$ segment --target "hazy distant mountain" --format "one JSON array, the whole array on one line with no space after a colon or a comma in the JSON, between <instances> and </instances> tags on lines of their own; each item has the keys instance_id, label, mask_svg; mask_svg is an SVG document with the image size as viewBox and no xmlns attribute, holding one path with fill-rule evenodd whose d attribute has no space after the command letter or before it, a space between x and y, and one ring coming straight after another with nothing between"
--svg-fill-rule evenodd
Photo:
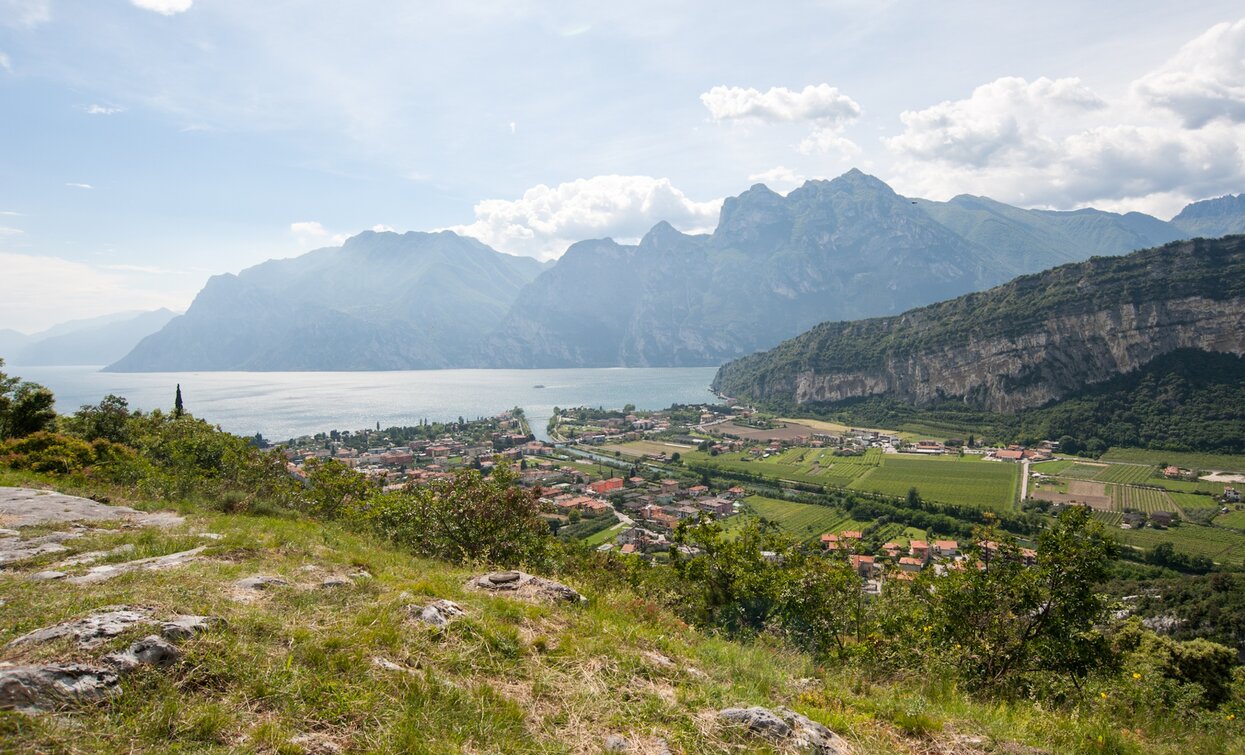
<instances>
[{"instance_id":1,"label":"hazy distant mountain","mask_svg":"<svg viewBox=\"0 0 1245 755\"><path fill-rule=\"evenodd\" d=\"M0 329L0 358L5 359L9 363L13 363L15 354L20 349L30 342L30 336L10 329Z\"/></svg>"},{"instance_id":2,"label":"hazy distant mountain","mask_svg":"<svg viewBox=\"0 0 1245 755\"><path fill-rule=\"evenodd\" d=\"M468 362L468 354L501 319L522 286L538 275L543 267L533 259L502 254L478 242L449 233L378 233L367 231L347 240L341 247L324 248L290 259L269 261L236 274L212 277L188 310L106 369L113 371L238 370L355 370L447 367Z\"/></svg>"},{"instance_id":3,"label":"hazy distant mountain","mask_svg":"<svg viewBox=\"0 0 1245 755\"><path fill-rule=\"evenodd\" d=\"M12 363L22 365L99 365L108 364L126 355L142 339L158 331L177 314L167 309L136 313L130 312L61 324L28 339L27 343L13 352Z\"/></svg>"},{"instance_id":4,"label":"hazy distant mountain","mask_svg":"<svg viewBox=\"0 0 1245 755\"><path fill-rule=\"evenodd\" d=\"M724 203L717 229L711 236L687 236L662 223L634 247L607 240L578 243L520 294L485 357L486 365L522 367L715 364L773 345L820 322L884 315L995 285L1014 276L1097 255L1114 255L1180 238L1185 234L1160 220L1140 214L1121 215L1093 210L1053 212L1023 210L982 198L962 196L945 203L903 198L881 181L855 170L831 181L810 181L784 197L760 185Z\"/></svg>"},{"instance_id":5,"label":"hazy distant mountain","mask_svg":"<svg viewBox=\"0 0 1245 755\"><path fill-rule=\"evenodd\" d=\"M1190 236L1212 238L1232 234L1245 233L1245 194L1237 194L1191 203L1172 219L1171 224L1179 228Z\"/></svg>"}]
</instances>

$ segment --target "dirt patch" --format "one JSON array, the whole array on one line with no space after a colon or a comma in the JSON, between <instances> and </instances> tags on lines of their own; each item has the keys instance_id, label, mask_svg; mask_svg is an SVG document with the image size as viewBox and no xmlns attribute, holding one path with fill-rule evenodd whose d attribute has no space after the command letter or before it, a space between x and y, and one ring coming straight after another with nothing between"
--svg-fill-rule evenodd
<instances>
[{"instance_id":1,"label":"dirt patch","mask_svg":"<svg viewBox=\"0 0 1245 755\"><path fill-rule=\"evenodd\" d=\"M719 432L751 440L794 440L802 438L806 439L811 437L814 431L811 427L792 422L778 423L774 428L766 429L760 429L741 425L731 422L713 428Z\"/></svg>"}]
</instances>

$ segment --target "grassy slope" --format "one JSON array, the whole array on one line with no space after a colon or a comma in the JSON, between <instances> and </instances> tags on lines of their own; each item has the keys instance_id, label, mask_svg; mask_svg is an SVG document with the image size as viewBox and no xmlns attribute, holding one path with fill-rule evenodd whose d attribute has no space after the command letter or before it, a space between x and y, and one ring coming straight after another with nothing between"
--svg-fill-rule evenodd
<instances>
[{"instance_id":1,"label":"grassy slope","mask_svg":"<svg viewBox=\"0 0 1245 755\"><path fill-rule=\"evenodd\" d=\"M666 611L634 594L572 582L592 598L585 608L528 605L465 591L462 585L475 570L412 558L364 535L306 520L213 514L187 508L187 525L170 531L116 531L67 542L75 552L136 542L143 556L183 549L206 530L225 536L211 543L206 560L176 571L128 575L91 587L28 582L17 571L0 572L0 595L6 602L0 644L33 629L114 604L223 616L229 625L181 643L187 658L168 672L141 671L123 681L124 694L110 703L37 718L0 712L0 749L45 752L299 752L288 740L297 733L322 732L353 752L596 752L606 735L617 731L648 747L664 737L676 752L758 751L757 742L717 728L706 712L737 704L789 705L845 735L861 753L956 751L965 736L984 737L981 751L1016 752L1017 741L1059 752L1102 752L1098 737L1106 737L1108 751L1210 753L1232 742L1142 740L1132 732L1119 733L1090 714L1073 718L1025 704L977 703L948 687L919 680L866 680L840 668L818 668L809 657L764 640L745 645L691 629ZM3 652L3 660L92 660L146 633L139 629L90 652L60 642ZM469 612L443 633L406 622L404 606L436 598L455 599ZM230 582L254 574L282 575L297 586L275 589L254 603L240 603L228 597ZM313 586L325 575L361 570L373 575L351 587L326 592ZM371 660L378 655L412 669L412 674L381 670ZM33 479L0 473L0 484L31 483ZM25 572L71 554L59 554L22 566ZM650 651L674 659L672 668L645 658Z\"/></svg>"}]
</instances>

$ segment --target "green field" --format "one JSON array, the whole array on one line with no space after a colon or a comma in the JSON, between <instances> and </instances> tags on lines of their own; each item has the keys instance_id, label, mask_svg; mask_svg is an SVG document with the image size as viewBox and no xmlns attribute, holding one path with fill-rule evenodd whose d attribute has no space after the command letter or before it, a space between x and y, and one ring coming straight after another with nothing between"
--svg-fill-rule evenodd
<instances>
[{"instance_id":1,"label":"green field","mask_svg":"<svg viewBox=\"0 0 1245 755\"><path fill-rule=\"evenodd\" d=\"M1031 471L1039 472L1043 474L1052 476L1056 475L1076 463L1072 460L1068 459L1055 459L1050 461L1038 462L1031 465Z\"/></svg>"},{"instance_id":2,"label":"green field","mask_svg":"<svg viewBox=\"0 0 1245 755\"><path fill-rule=\"evenodd\" d=\"M1155 470L1154 466L1127 464L1112 464L1099 473L1095 479L1102 482L1122 484L1130 484L1145 483L1151 478Z\"/></svg>"},{"instance_id":3,"label":"green field","mask_svg":"<svg viewBox=\"0 0 1245 755\"><path fill-rule=\"evenodd\" d=\"M750 513L776 524L783 531L802 540L812 540L827 532L836 532L848 529L862 529L870 523L853 520L845 511L833 507L792 502L759 496L751 496L744 499ZM746 514L728 519L728 529L737 528L743 524L746 518Z\"/></svg>"},{"instance_id":4,"label":"green field","mask_svg":"<svg viewBox=\"0 0 1245 755\"><path fill-rule=\"evenodd\" d=\"M1173 491L1189 493L1202 492L1217 496L1222 495L1225 484L1221 482L1174 480L1170 480L1159 477L1154 477L1148 483Z\"/></svg>"},{"instance_id":5,"label":"green field","mask_svg":"<svg viewBox=\"0 0 1245 755\"><path fill-rule=\"evenodd\" d=\"M1222 514L1218 516L1213 520L1215 525L1240 530L1245 530L1245 509L1232 511L1227 514Z\"/></svg>"},{"instance_id":6,"label":"green field","mask_svg":"<svg viewBox=\"0 0 1245 755\"><path fill-rule=\"evenodd\" d=\"M1113 533L1121 543L1150 549L1163 542L1170 542L1177 550L1196 556L1206 556L1218 562L1239 564L1245 556L1245 533L1225 528L1201 526L1184 522L1177 527L1163 530L1156 530L1149 528L1137 530L1115 530Z\"/></svg>"},{"instance_id":7,"label":"green field","mask_svg":"<svg viewBox=\"0 0 1245 755\"><path fill-rule=\"evenodd\" d=\"M1146 488L1122 485L1115 485L1110 487L1119 510L1136 510L1148 514L1158 511L1177 512L1178 508L1173 502L1165 491Z\"/></svg>"},{"instance_id":8,"label":"green field","mask_svg":"<svg viewBox=\"0 0 1245 755\"><path fill-rule=\"evenodd\" d=\"M1121 461L1155 465L1168 464L1195 470L1214 470L1238 472L1245 472L1245 455L1228 455L1122 448L1112 448L1101 457L1105 461Z\"/></svg>"},{"instance_id":9,"label":"green field","mask_svg":"<svg viewBox=\"0 0 1245 755\"><path fill-rule=\"evenodd\" d=\"M1179 506L1183 509L1217 508L1221 505L1212 496L1190 493L1169 491L1168 496Z\"/></svg>"},{"instance_id":10,"label":"green field","mask_svg":"<svg viewBox=\"0 0 1245 755\"><path fill-rule=\"evenodd\" d=\"M900 497L907 495L909 489L915 487L923 498L934 501L1000 510L1014 509L1019 487L1020 465L980 461L975 457L947 457L913 458L896 455L885 455L880 466L856 479L850 487L857 490L870 491Z\"/></svg>"},{"instance_id":11,"label":"green field","mask_svg":"<svg viewBox=\"0 0 1245 755\"><path fill-rule=\"evenodd\" d=\"M1058 473L1060 477L1087 480L1096 480L1099 474L1103 473L1107 469L1103 466L1079 462L1075 462Z\"/></svg>"},{"instance_id":12,"label":"green field","mask_svg":"<svg viewBox=\"0 0 1245 755\"><path fill-rule=\"evenodd\" d=\"M621 523L607 528L591 535L582 541L586 545L590 547L596 547L606 542L610 542L626 527Z\"/></svg>"},{"instance_id":13,"label":"green field","mask_svg":"<svg viewBox=\"0 0 1245 755\"><path fill-rule=\"evenodd\" d=\"M603 451L619 451L625 455L637 457L652 454L663 454L670 456L675 453L685 454L690 450L694 450L695 446L688 446L664 443L657 441L641 440L617 444L613 444L603 447Z\"/></svg>"}]
</instances>

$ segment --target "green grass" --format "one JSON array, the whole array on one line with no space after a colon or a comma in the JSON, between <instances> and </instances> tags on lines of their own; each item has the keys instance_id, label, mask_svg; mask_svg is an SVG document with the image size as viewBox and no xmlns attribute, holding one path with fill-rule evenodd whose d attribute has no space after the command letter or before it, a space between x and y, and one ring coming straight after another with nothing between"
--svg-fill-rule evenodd
<instances>
[{"instance_id":1,"label":"green grass","mask_svg":"<svg viewBox=\"0 0 1245 755\"><path fill-rule=\"evenodd\" d=\"M1231 511L1226 514L1222 514L1214 518L1213 523L1218 526L1227 527L1239 530L1245 530L1245 509Z\"/></svg>"},{"instance_id":2,"label":"green grass","mask_svg":"<svg viewBox=\"0 0 1245 755\"><path fill-rule=\"evenodd\" d=\"M618 524L595 533L584 539L582 542L589 547L596 547L606 542L610 542L626 527L623 523Z\"/></svg>"},{"instance_id":3,"label":"green grass","mask_svg":"<svg viewBox=\"0 0 1245 755\"><path fill-rule=\"evenodd\" d=\"M1077 462L1063 469L1059 474L1060 477L1087 480L1096 480L1099 474L1103 473L1105 469L1103 466L1085 463Z\"/></svg>"},{"instance_id":4,"label":"green grass","mask_svg":"<svg viewBox=\"0 0 1245 755\"><path fill-rule=\"evenodd\" d=\"M1180 452L1125 448L1112 448L1103 455L1102 460L1131 462L1154 465L1169 464L1184 468L1198 470L1206 470L1210 469L1245 473L1245 455L1228 455L1186 452Z\"/></svg>"},{"instance_id":5,"label":"green grass","mask_svg":"<svg viewBox=\"0 0 1245 755\"><path fill-rule=\"evenodd\" d=\"M886 455L879 467L856 479L851 485L853 489L878 492L883 494L902 497L914 486L926 500L1000 510L1009 510L1014 508L1019 486L1020 465L980 461L973 457L916 458L899 455Z\"/></svg>"},{"instance_id":6,"label":"green grass","mask_svg":"<svg viewBox=\"0 0 1245 755\"><path fill-rule=\"evenodd\" d=\"M1054 476L1076 463L1072 460L1068 459L1054 459L1049 461L1035 463L1031 465L1031 471L1041 472L1042 474Z\"/></svg>"},{"instance_id":7,"label":"green grass","mask_svg":"<svg viewBox=\"0 0 1245 755\"><path fill-rule=\"evenodd\" d=\"M1121 464L1111 464L1097 475L1095 479L1102 482L1122 484L1146 483L1153 475L1155 468L1147 465Z\"/></svg>"},{"instance_id":8,"label":"green grass","mask_svg":"<svg viewBox=\"0 0 1245 755\"><path fill-rule=\"evenodd\" d=\"M1115 532L1117 539L1126 544L1150 549L1163 542L1169 542L1179 551L1196 556L1206 556L1220 563L1240 564L1241 558L1245 557L1245 533L1219 527L1201 526L1186 522L1172 528L1161 530L1147 528L1139 530L1123 530Z\"/></svg>"},{"instance_id":9,"label":"green grass","mask_svg":"<svg viewBox=\"0 0 1245 755\"><path fill-rule=\"evenodd\" d=\"M868 523L853 520L845 511L833 507L792 502L759 496L751 496L744 499L751 513L776 524L783 531L802 540L818 539L822 533L864 528ZM744 517L734 517L728 520L737 527L743 525Z\"/></svg>"},{"instance_id":10,"label":"green grass","mask_svg":"<svg viewBox=\"0 0 1245 755\"><path fill-rule=\"evenodd\" d=\"M1129 509L1140 511L1150 514L1156 511L1178 512L1178 508L1165 491L1124 485L1109 486L1113 493L1118 509L1122 510Z\"/></svg>"}]
</instances>

